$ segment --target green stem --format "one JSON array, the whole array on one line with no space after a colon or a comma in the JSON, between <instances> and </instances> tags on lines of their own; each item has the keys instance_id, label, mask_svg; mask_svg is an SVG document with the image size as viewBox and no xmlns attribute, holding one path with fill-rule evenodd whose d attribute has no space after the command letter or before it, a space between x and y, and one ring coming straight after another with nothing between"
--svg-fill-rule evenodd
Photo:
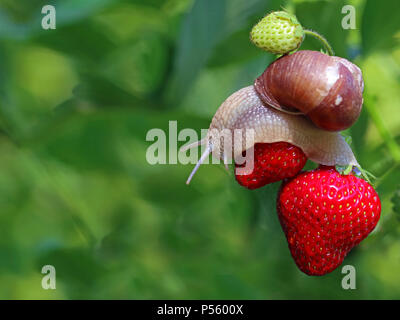
<instances>
[{"instance_id":1,"label":"green stem","mask_svg":"<svg viewBox=\"0 0 400 320\"><path fill-rule=\"evenodd\" d=\"M323 43L330 56L334 56L334 52L330 44L329 43L323 36L316 32L311 30L305 29L304 30L305 34L308 35L312 36L317 39Z\"/></svg>"},{"instance_id":2,"label":"green stem","mask_svg":"<svg viewBox=\"0 0 400 320\"><path fill-rule=\"evenodd\" d=\"M373 122L387 146L390 153L395 163L399 164L400 162L400 148L396 141L395 140L386 126L382 118L374 104L367 103L366 106L368 112Z\"/></svg>"}]
</instances>

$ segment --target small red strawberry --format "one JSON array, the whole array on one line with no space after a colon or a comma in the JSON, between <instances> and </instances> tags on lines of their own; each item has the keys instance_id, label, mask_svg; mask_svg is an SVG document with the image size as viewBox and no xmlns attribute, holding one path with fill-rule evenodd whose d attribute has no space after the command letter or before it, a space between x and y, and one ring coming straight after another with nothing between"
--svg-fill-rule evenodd
<instances>
[{"instance_id":1,"label":"small red strawberry","mask_svg":"<svg viewBox=\"0 0 400 320\"><path fill-rule=\"evenodd\" d=\"M287 239L292 256L300 270L309 275L323 275L332 271L340 265L350 250L361 242L375 227L380 217L381 205L378 195L369 183L353 175L341 175L332 167L321 167L315 170L304 172L292 179L283 183L278 196L277 209L280 222Z\"/></svg>"},{"instance_id":2,"label":"small red strawberry","mask_svg":"<svg viewBox=\"0 0 400 320\"><path fill-rule=\"evenodd\" d=\"M254 189L259 188L267 184L279 181L287 178L294 177L305 165L307 158L301 149L286 142L279 142L275 143L258 143L254 145L254 168L251 173L240 176L235 168L235 176L239 184L249 189ZM235 164L236 168L243 168L245 164L240 165ZM247 152L243 152L244 157Z\"/></svg>"}]
</instances>

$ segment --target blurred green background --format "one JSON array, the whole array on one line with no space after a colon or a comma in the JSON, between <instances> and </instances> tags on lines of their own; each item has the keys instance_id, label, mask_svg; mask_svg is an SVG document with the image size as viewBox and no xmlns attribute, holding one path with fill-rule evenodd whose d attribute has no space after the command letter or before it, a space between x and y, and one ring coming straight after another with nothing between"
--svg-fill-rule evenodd
<instances>
[{"instance_id":1,"label":"blurred green background","mask_svg":"<svg viewBox=\"0 0 400 320\"><path fill-rule=\"evenodd\" d=\"M63 0L58 1L0 0L0 299L264 299L400 299L400 85L400 4L398 0L333 1L215 0ZM251 45L248 34L252 26L268 12L283 7L294 12L304 27L316 30L327 37L338 55L351 59L362 68L366 85L364 109L358 123L345 134L352 136L352 146L361 164L378 177L377 186L383 205L381 221L374 233L349 255L343 263L355 265L357 272L357 290L344 291L341 287L341 267L325 277L308 277L299 271L292 260L276 215L275 202L278 183L253 192L240 187L221 165L209 165L201 167L189 188L184 182L194 165L148 165L145 152L152 142L146 142L146 133L153 128L168 129L169 120L178 120L178 130L207 128L214 113L222 101L239 88L249 85L274 58ZM55 5L57 12L57 30L41 29L41 7L47 4ZM41 267L47 264L55 265L57 272L57 290L41 289ZM357 30L343 30L341 9L347 3L357 8ZM301 49L321 49L320 44L307 37Z\"/></svg>"}]
</instances>

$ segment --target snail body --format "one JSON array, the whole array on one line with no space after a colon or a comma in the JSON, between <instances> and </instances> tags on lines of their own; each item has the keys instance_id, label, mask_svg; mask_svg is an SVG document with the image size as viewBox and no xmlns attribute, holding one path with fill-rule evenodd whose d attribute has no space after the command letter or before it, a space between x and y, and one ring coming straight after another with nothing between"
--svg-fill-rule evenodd
<instances>
[{"instance_id":1,"label":"snail body","mask_svg":"<svg viewBox=\"0 0 400 320\"><path fill-rule=\"evenodd\" d=\"M205 145L206 149L198 163L192 172L187 182L188 184L201 164L210 153L217 155L227 164L230 159L238 157L248 148L244 143L238 148L231 148L232 153L225 153L226 147L221 141L220 133L227 129L233 133L239 130L245 131L250 129L254 133L253 143L263 143L288 142L302 149L309 159L323 165L333 166L338 165L349 165L358 166L358 163L351 149L339 132L331 132L319 129L304 116L294 115L282 112L267 105L262 101L254 86L248 86L234 93L219 107L212 120L206 137L201 141L182 147L181 152L200 145Z\"/></svg>"},{"instance_id":2,"label":"snail body","mask_svg":"<svg viewBox=\"0 0 400 320\"><path fill-rule=\"evenodd\" d=\"M263 74L256 79L254 86L262 101L266 104L282 111L290 113L307 115L315 125L322 129L330 131L338 131L346 129L353 125L358 118L362 108L363 99L362 95L364 87L361 70L354 64L343 58L328 55L315 51L304 50L284 56L270 64Z\"/></svg>"}]
</instances>

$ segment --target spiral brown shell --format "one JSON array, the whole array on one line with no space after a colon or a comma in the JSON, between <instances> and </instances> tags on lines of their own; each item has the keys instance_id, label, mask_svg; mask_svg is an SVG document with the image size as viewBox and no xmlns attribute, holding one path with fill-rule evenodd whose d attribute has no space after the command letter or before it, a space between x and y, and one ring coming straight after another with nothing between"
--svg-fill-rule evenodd
<instances>
[{"instance_id":1,"label":"spiral brown shell","mask_svg":"<svg viewBox=\"0 0 400 320\"><path fill-rule=\"evenodd\" d=\"M315 51L303 50L293 54L284 56L270 64L263 74L255 80L255 88L259 96L264 103L280 110L295 113L306 114L317 127L330 131L339 131L348 128L354 124L359 117L362 107L363 99L362 95L364 87L361 70L354 64L343 58L328 55Z\"/></svg>"}]
</instances>

